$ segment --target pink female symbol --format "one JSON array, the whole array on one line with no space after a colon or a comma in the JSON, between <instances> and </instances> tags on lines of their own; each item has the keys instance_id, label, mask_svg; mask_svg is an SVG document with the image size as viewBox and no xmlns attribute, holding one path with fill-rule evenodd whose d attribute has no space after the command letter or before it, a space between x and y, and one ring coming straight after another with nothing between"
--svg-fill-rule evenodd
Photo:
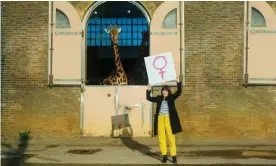
<instances>
[{"instance_id":1,"label":"pink female symbol","mask_svg":"<svg viewBox=\"0 0 276 166\"><path fill-rule=\"evenodd\" d=\"M154 68L158 70L159 70L159 74L161 74L162 80L164 79L164 75L165 71L163 70L166 66L167 65L167 61L165 56L158 56L154 59L153 64ZM157 59L161 58L164 60L165 64L164 63L163 67L158 68L157 66L156 68L156 64L155 64L157 60Z\"/></svg>"}]
</instances>

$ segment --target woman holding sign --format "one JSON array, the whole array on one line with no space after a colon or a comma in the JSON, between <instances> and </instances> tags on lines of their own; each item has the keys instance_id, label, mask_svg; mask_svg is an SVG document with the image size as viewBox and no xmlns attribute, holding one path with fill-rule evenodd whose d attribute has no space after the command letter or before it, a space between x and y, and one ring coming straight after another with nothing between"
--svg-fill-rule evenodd
<instances>
[{"instance_id":1,"label":"woman holding sign","mask_svg":"<svg viewBox=\"0 0 276 166\"><path fill-rule=\"evenodd\" d=\"M160 95L156 97L151 97L150 93L151 89L151 86L149 85L146 93L146 97L148 101L152 102L157 103L156 112L154 118L154 136L158 135L159 139L161 152L163 157L162 163L166 163L167 161L167 153L166 136L166 132L169 139L170 145L170 155L171 153L173 163L177 164L176 155L176 151L175 134L183 131L182 130L182 129L178 115L176 110L174 101L181 95L182 89L182 83L178 78L177 83L177 91L173 94L171 93L171 89L167 86L163 86L161 90L161 95Z\"/></svg>"}]
</instances>

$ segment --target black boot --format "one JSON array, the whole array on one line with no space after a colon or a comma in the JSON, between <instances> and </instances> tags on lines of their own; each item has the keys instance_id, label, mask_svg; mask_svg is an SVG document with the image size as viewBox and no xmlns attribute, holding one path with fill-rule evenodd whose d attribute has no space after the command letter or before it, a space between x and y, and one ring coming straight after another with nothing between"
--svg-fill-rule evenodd
<instances>
[{"instance_id":1,"label":"black boot","mask_svg":"<svg viewBox=\"0 0 276 166\"><path fill-rule=\"evenodd\" d=\"M177 164L177 161L176 156L172 156L172 162L173 164Z\"/></svg>"},{"instance_id":2,"label":"black boot","mask_svg":"<svg viewBox=\"0 0 276 166\"><path fill-rule=\"evenodd\" d=\"M162 163L166 163L167 161L167 155L163 155Z\"/></svg>"}]
</instances>

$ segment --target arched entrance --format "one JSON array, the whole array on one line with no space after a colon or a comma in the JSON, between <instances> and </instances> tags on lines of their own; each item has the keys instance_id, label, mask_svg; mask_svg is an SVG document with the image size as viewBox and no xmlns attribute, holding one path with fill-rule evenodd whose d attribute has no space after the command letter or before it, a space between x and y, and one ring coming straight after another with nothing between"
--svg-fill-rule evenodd
<instances>
[{"instance_id":1,"label":"arched entrance","mask_svg":"<svg viewBox=\"0 0 276 166\"><path fill-rule=\"evenodd\" d=\"M84 86L84 91L82 94L82 103L81 126L82 132L84 136L151 136L151 122L152 116L150 103L145 99L144 94L146 88L147 80L141 83L132 82L127 86L118 86L100 85L100 81L115 70L114 59L114 54L112 48L112 44L109 36L104 29L109 29L111 24L121 28L118 47L121 61L128 75L128 79L130 79L133 67L137 68L137 62L144 62L140 61L141 47L143 47L145 56L149 56L149 38L143 43L142 31L149 31L150 18L143 6L137 2L95 2L87 12L83 20L83 28L85 31L83 41L83 65L82 72L87 83ZM145 67L144 69L145 78L147 78ZM142 75L139 72L137 76Z\"/></svg>"},{"instance_id":2,"label":"arched entrance","mask_svg":"<svg viewBox=\"0 0 276 166\"><path fill-rule=\"evenodd\" d=\"M83 135L101 136L120 135L147 136L151 136L152 116L152 104L145 100L146 85L134 86L130 85L126 86L112 86L90 85L84 84L87 80L86 67L88 63L86 58L87 46L86 36L88 32L87 29L88 20L93 12L97 11L98 7L109 2L95 2L88 10L82 20L76 9L69 2L61 1L51 2L49 13L49 84L61 86L81 86L81 104L80 127ZM180 2L163 2L154 12L151 19L142 5L138 2L127 2L131 9L129 14L128 10L124 10L129 15L132 9L139 11L141 16L146 19L151 31L150 36L151 45L150 46L150 55L166 52L171 52L173 53L177 74L183 72L180 68L180 64L184 62L184 56L178 53L183 51L184 40L184 30L176 25L183 25L184 17L180 17L180 15L184 16L180 9ZM111 10L115 6L111 5ZM131 38L131 42L135 41Z\"/></svg>"},{"instance_id":3,"label":"arched entrance","mask_svg":"<svg viewBox=\"0 0 276 166\"><path fill-rule=\"evenodd\" d=\"M90 8L86 14L83 23L85 31L85 45L84 43L86 65L84 70L87 85L98 85L102 84L103 79L107 78L116 68L114 58L114 54L112 46L113 44L109 35L105 31L105 29L110 29L110 25L117 25L117 27L121 29L118 40L119 58L128 77L128 85L147 85L148 81L144 64L143 58L149 56L149 27L150 19L148 14L142 5L137 2L116 2L111 1L107 2L97 2L93 5Z\"/></svg>"}]
</instances>

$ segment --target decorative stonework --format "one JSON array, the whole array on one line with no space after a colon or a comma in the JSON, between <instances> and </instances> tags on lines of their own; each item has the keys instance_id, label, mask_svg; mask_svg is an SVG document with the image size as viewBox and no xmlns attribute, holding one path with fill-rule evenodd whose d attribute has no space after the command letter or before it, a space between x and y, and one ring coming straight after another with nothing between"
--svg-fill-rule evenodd
<instances>
[{"instance_id":1,"label":"decorative stonework","mask_svg":"<svg viewBox=\"0 0 276 166\"><path fill-rule=\"evenodd\" d=\"M84 15L87 10L95 1L69 1L76 9L78 12L81 18L83 19ZM156 10L164 1L141 1L141 2L147 10L151 17L151 19L153 15ZM267 2L273 9L276 14L276 1L267 1Z\"/></svg>"},{"instance_id":2,"label":"decorative stonework","mask_svg":"<svg viewBox=\"0 0 276 166\"><path fill-rule=\"evenodd\" d=\"M69 1L75 8L79 14L81 18L81 20L82 20L85 14L85 13L88 9L95 1Z\"/></svg>"},{"instance_id":3,"label":"decorative stonework","mask_svg":"<svg viewBox=\"0 0 276 166\"><path fill-rule=\"evenodd\" d=\"M153 15L156 10L164 1L141 1L141 2L143 5L147 10L150 15L151 19L153 16Z\"/></svg>"},{"instance_id":4,"label":"decorative stonework","mask_svg":"<svg viewBox=\"0 0 276 166\"><path fill-rule=\"evenodd\" d=\"M271 6L275 13L276 15L276 1L267 1L267 3Z\"/></svg>"},{"instance_id":5,"label":"decorative stonework","mask_svg":"<svg viewBox=\"0 0 276 166\"><path fill-rule=\"evenodd\" d=\"M85 14L85 13L91 5L95 2L97 1L69 1L75 8L78 12L82 20L83 18ZM162 1L141 1L142 5L145 7L149 14L152 19L153 14L156 10L161 4L162 3L164 2Z\"/></svg>"}]
</instances>

